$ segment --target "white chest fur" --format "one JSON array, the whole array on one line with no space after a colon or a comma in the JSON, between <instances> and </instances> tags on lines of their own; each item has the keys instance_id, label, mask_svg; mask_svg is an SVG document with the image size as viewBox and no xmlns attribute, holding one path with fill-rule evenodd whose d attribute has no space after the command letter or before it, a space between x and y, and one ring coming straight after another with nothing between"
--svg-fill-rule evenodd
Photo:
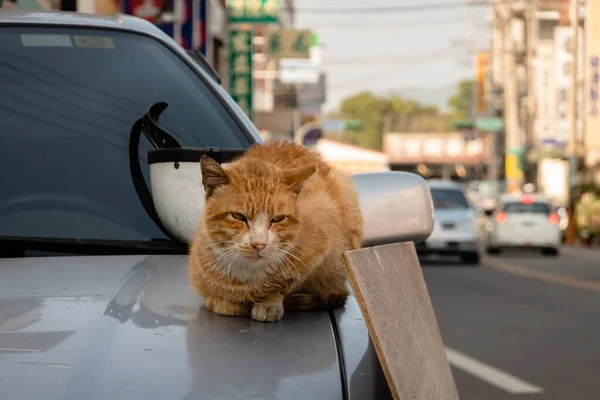
<instances>
[{"instance_id":1,"label":"white chest fur","mask_svg":"<svg viewBox=\"0 0 600 400\"><path fill-rule=\"evenodd\" d=\"M239 254L226 254L222 250L217 251L218 261L211 267L223 276L231 280L235 280L239 282L248 283L256 283L261 281L266 278L266 276L274 271L276 267L266 260L255 262L250 262L245 259Z\"/></svg>"}]
</instances>

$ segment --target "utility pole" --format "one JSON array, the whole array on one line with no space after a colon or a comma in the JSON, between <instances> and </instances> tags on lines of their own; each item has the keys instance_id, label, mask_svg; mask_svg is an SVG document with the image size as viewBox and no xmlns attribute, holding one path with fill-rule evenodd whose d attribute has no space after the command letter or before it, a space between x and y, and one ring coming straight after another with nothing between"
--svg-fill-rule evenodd
<instances>
[{"instance_id":1,"label":"utility pole","mask_svg":"<svg viewBox=\"0 0 600 400\"><path fill-rule=\"evenodd\" d=\"M519 111L517 100L517 86L516 49L512 39L511 30L511 21L512 17L511 4L499 0L496 4L501 15L502 33L502 80L504 92L505 132L506 160L506 170L507 192L520 191L522 184L522 177L520 174L518 149L522 147L522 141L520 136Z\"/></svg>"},{"instance_id":2,"label":"utility pole","mask_svg":"<svg viewBox=\"0 0 600 400\"><path fill-rule=\"evenodd\" d=\"M570 189L572 189L576 183L578 172L578 155L577 136L578 126L577 122L578 118L577 111L578 111L577 102L579 89L578 78L579 19L578 0L571 0L570 9L570 17L572 30L571 50L572 54L571 73L572 83L570 96L571 114L571 141L570 152L571 156L570 175ZM566 244L572 244L577 238L575 215L574 210L575 200L569 196L569 205L568 210L569 224L565 233L565 240Z\"/></svg>"},{"instance_id":3,"label":"utility pole","mask_svg":"<svg viewBox=\"0 0 600 400\"><path fill-rule=\"evenodd\" d=\"M579 81L578 77L579 61L579 10L578 6L579 0L571 0L571 10L572 44L571 48L572 56L572 63L571 70L572 86L570 95L571 109L571 154L573 158L572 163L573 172L572 176L574 179L577 175L578 169L578 105Z\"/></svg>"},{"instance_id":4,"label":"utility pole","mask_svg":"<svg viewBox=\"0 0 600 400\"><path fill-rule=\"evenodd\" d=\"M534 61L536 47L537 27L536 11L537 9L537 0L527 0L527 13L526 17L527 25L527 37L526 41L527 47L527 71L528 89L527 93L528 107L528 115L526 135L526 149L525 153L526 161L525 179L527 183L534 183L537 187L537 163L530 158L535 147L535 126L537 107L535 84Z\"/></svg>"}]
</instances>

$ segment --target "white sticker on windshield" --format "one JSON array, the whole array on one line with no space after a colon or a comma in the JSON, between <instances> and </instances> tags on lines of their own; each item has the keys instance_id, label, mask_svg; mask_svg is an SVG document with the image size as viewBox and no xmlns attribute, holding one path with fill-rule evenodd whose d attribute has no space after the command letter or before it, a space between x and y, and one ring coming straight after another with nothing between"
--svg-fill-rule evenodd
<instances>
[{"instance_id":1,"label":"white sticker on windshield","mask_svg":"<svg viewBox=\"0 0 600 400\"><path fill-rule=\"evenodd\" d=\"M26 47L73 47L73 44L69 35L51 34L21 34L22 45Z\"/></svg>"}]
</instances>

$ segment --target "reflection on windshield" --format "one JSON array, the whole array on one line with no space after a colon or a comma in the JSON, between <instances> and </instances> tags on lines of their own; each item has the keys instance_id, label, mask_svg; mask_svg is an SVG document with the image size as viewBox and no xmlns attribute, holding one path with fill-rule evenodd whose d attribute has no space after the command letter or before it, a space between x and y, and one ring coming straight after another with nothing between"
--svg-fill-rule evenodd
<instances>
[{"instance_id":1,"label":"reflection on windshield","mask_svg":"<svg viewBox=\"0 0 600 400\"><path fill-rule=\"evenodd\" d=\"M465 209L469 208L469 204L466 198L462 192L458 190L454 189L445 189L433 188L431 192L435 209Z\"/></svg>"},{"instance_id":2,"label":"reflection on windshield","mask_svg":"<svg viewBox=\"0 0 600 400\"><path fill-rule=\"evenodd\" d=\"M247 148L251 143L230 113L208 87L188 65L160 42L141 35L105 30L44 27L1 27L0 32L0 134L2 138L0 149L0 170L12 172L4 175L0 187L0 236L147 241L154 238L165 238L144 210L135 192L129 172L128 140L132 126L137 119L142 117L150 104L160 101L168 101L169 107L161 118L161 126L171 133L183 147L202 147ZM143 140L140 146L140 160L144 175L148 179L146 155L151 146Z\"/></svg>"}]
</instances>

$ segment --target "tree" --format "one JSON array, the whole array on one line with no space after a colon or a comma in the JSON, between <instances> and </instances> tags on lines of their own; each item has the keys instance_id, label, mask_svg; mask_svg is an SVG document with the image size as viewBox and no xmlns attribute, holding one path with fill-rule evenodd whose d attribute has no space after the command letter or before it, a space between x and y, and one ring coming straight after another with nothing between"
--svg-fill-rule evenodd
<instances>
[{"instance_id":1,"label":"tree","mask_svg":"<svg viewBox=\"0 0 600 400\"><path fill-rule=\"evenodd\" d=\"M461 80L458 85L456 94L449 99L447 103L452 110L453 118L462 120L470 118L472 115L472 111L474 103L474 85L476 83L472 80Z\"/></svg>"},{"instance_id":2,"label":"tree","mask_svg":"<svg viewBox=\"0 0 600 400\"><path fill-rule=\"evenodd\" d=\"M361 121L363 127L358 131L348 131L343 133L341 140L360 146L378 150L382 150L383 133L388 131L397 132L436 132L449 130L451 125L451 117L441 114L438 108L432 105L424 105L413 99L406 99L397 95L389 97L379 97L370 92L362 92L344 99L336 115L337 118L356 119Z\"/></svg>"},{"instance_id":3,"label":"tree","mask_svg":"<svg viewBox=\"0 0 600 400\"><path fill-rule=\"evenodd\" d=\"M380 98L369 92L362 92L341 101L340 113L343 118L354 119L359 119L362 123L362 127L359 131L353 132L345 132L343 136L345 140L360 146L374 149L381 150L382 146L383 117L392 109L389 100Z\"/></svg>"}]
</instances>

